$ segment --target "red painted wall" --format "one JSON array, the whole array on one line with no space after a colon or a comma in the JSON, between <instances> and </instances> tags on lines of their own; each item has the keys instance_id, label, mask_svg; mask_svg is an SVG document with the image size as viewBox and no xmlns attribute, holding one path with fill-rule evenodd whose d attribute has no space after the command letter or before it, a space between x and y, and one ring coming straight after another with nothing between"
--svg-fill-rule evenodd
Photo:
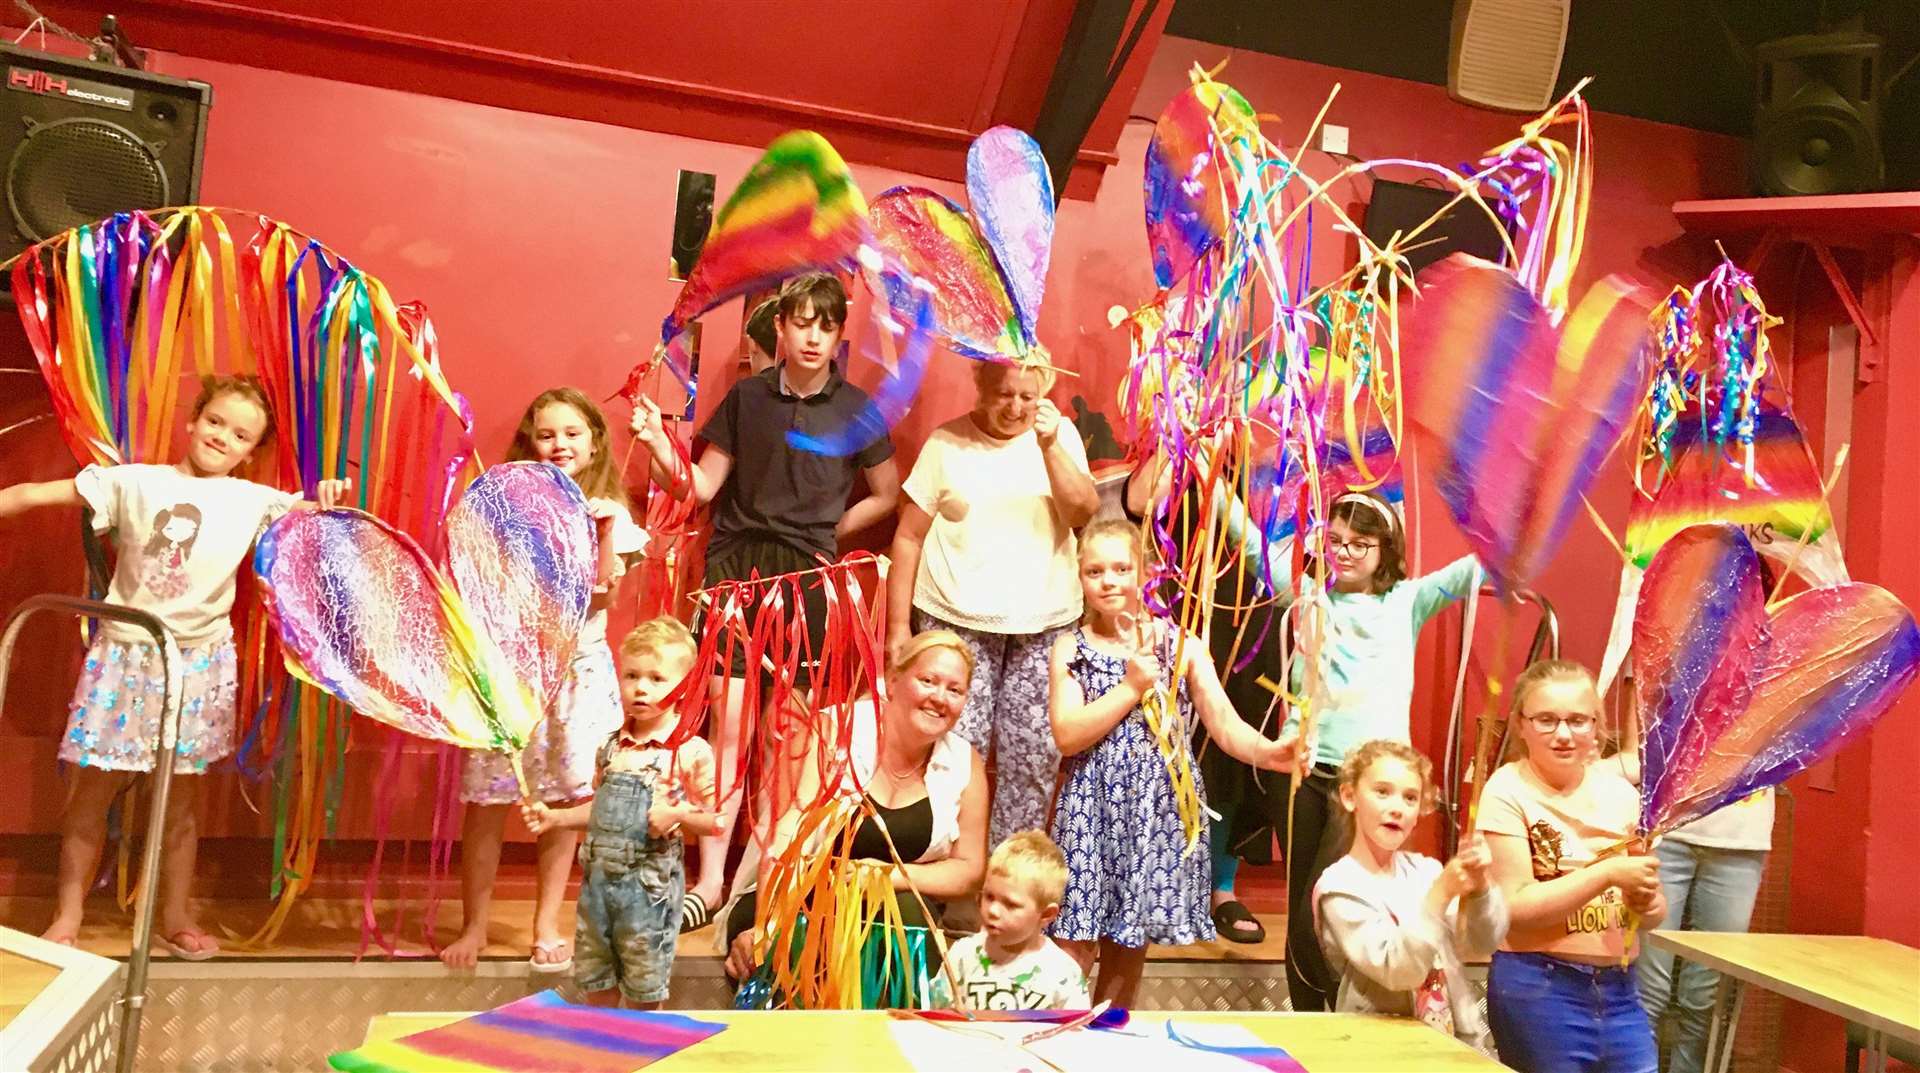
<instances>
[{"instance_id":1,"label":"red painted wall","mask_svg":"<svg viewBox=\"0 0 1920 1073\"><path fill-rule=\"evenodd\" d=\"M448 375L473 400L482 450L497 458L526 399L556 382L608 394L651 342L676 289L664 276L676 168L711 170L728 191L756 156L750 149L175 56L161 56L163 71L207 80L217 87L203 187L205 201L265 212L318 235L388 282L397 295L426 300L439 328ZM1152 289L1141 230L1140 170L1150 125L1131 121L1121 135L1120 160L1094 199L1063 204L1041 333L1063 367L1082 373L1056 389L1063 402L1076 393L1105 410L1126 357L1124 337L1106 328L1109 306L1138 304ZM1595 116L1598 168L1585 279L1607 271L1637 271L1657 286L1699 275L1704 250L1681 242L1668 208L1674 200L1733 193L1739 184L1740 144L1730 139L1626 118ZM1350 127L1356 153L1461 162L1514 135L1520 118L1454 105L1439 88L1263 56L1239 55L1224 74L1262 111L1279 115L1278 139L1297 139L1336 81L1343 86L1327 118ZM24 658L0 739L31 779L30 830L51 831L57 788L46 771L78 651L70 640L47 638ZM1540 587L1560 605L1569 654L1596 662L1615 596L1613 554L1591 529L1578 527ZM71 588L78 576L68 519L0 523L0 542L9 565L37 567L0 576L0 607L45 587ZM970 396L960 360L937 357L918 407L897 431L904 466L930 427L964 409ZM1217 47L1170 39L1162 42L1132 112L1153 116L1184 84L1194 61L1211 66L1225 55ZM0 481L71 471L50 431L40 427L1 441ZM1437 642L1440 628L1423 648L1416 728L1424 744L1438 736L1450 660ZM731 349L738 313L728 308L708 318L703 410L716 402L731 376L710 364ZM1430 569L1464 548L1440 512L1417 511L1418 560ZM897 182L920 181L958 197L954 186L856 165L855 175L870 196ZM237 806L220 810L213 831L259 831L262 822ZM1625 477L1603 486L1595 502L1617 524L1624 514ZM1319 267L1330 272L1350 254L1329 231L1316 244ZM1361 180L1340 190L1343 202L1364 200ZM1311 152L1308 166L1330 174L1338 164ZM20 364L18 341L4 349Z\"/></svg>"}]
</instances>

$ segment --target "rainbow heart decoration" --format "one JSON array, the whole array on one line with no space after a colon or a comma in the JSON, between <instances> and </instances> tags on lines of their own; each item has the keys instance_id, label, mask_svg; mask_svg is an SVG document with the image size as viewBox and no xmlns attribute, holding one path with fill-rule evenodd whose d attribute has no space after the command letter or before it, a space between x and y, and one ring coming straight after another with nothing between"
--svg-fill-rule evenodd
<instances>
[{"instance_id":1,"label":"rainbow heart decoration","mask_svg":"<svg viewBox=\"0 0 1920 1073\"><path fill-rule=\"evenodd\" d=\"M1637 287L1614 275L1593 286L1563 324L1505 268L1457 253L1422 274L1420 295L1403 334L1402 363L1406 411L1440 494L1482 565L1503 593L1526 586L1544 568L1643 395L1648 378L1646 319L1651 306Z\"/></svg>"},{"instance_id":2,"label":"rainbow heart decoration","mask_svg":"<svg viewBox=\"0 0 1920 1073\"><path fill-rule=\"evenodd\" d=\"M1642 829L1652 835L1671 830L1758 790L1777 785L1826 756L1891 708L1920 670L1920 631L1911 612L1886 590L1863 582L1817 587L1797 594L1768 609L1760 558L1739 526L1722 523L1689 527L1668 540L1652 559L1644 579L1634 619L1633 658L1636 699L1645 730L1642 748Z\"/></svg>"},{"instance_id":3,"label":"rainbow heart decoration","mask_svg":"<svg viewBox=\"0 0 1920 1073\"><path fill-rule=\"evenodd\" d=\"M346 509L290 512L268 527L256 548L255 567L291 673L344 701L358 712L418 737L473 749L489 749L517 754L563 680L588 609L595 574L597 538L584 498L572 480L548 463L521 462L492 467L473 484L448 519L448 569L440 570L416 541L371 514Z\"/></svg>"}]
</instances>

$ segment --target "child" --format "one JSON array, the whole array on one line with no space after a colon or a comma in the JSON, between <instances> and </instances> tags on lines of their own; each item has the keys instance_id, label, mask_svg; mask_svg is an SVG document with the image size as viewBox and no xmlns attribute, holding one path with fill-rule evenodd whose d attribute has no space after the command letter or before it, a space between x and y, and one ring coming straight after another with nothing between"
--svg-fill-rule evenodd
<instances>
[{"instance_id":1,"label":"child","mask_svg":"<svg viewBox=\"0 0 1920 1073\"><path fill-rule=\"evenodd\" d=\"M1590 672L1577 663L1544 660L1528 668L1514 683L1510 739L1519 743L1518 758L1495 771L1486 783L1477 822L1492 854L1492 874L1509 905L1510 930L1492 959L1488 981L1489 1019L1501 1060L1518 1071L1651 1072L1656 1068L1655 1044L1647 1016L1639 1001L1630 962L1636 948L1627 930L1627 912L1637 914L1639 930L1655 928L1666 913L1655 857L1619 852L1634 833L1640 811L1637 791L1612 765L1596 765L1600 703Z\"/></svg>"},{"instance_id":2,"label":"child","mask_svg":"<svg viewBox=\"0 0 1920 1073\"><path fill-rule=\"evenodd\" d=\"M1491 1037L1462 963L1463 956L1488 957L1506 933L1507 919L1505 901L1489 880L1491 857L1484 843L1475 840L1444 867L1432 858L1400 849L1436 798L1430 761L1406 744L1375 739L1349 752L1340 774L1339 801L1352 820L1353 840L1348 854L1328 867L1319 878L1313 901L1318 931L1329 965L1339 980L1335 1011L1345 1013L1381 1013L1418 1018L1491 1055Z\"/></svg>"},{"instance_id":3,"label":"child","mask_svg":"<svg viewBox=\"0 0 1920 1073\"><path fill-rule=\"evenodd\" d=\"M536 724L520 759L527 784L538 801L558 807L582 801L591 789L594 749L621 725L620 691L606 637L606 609L619 573L644 548L647 537L633 522L609 446L607 423L596 405L577 389L562 387L542 392L526 407L506 460L554 463L579 485L599 526L602 548L612 550L614 577L594 595L572 659L568 677L550 712ZM475 750L464 757L461 796L467 806L462 837L463 927L457 939L441 951L440 960L454 968L472 968L486 942L489 909L509 811L522 797L509 760L497 752ZM559 919L578 835L570 829L543 832L537 840L537 884L530 968L536 973L551 974L569 971L571 955Z\"/></svg>"},{"instance_id":4,"label":"child","mask_svg":"<svg viewBox=\"0 0 1920 1073\"><path fill-rule=\"evenodd\" d=\"M176 465L90 465L70 480L18 485L0 491L0 518L41 506L87 506L96 531L114 530L118 559L107 600L154 615L174 636L180 655L180 721L168 798L157 939L170 953L187 960L204 960L218 953L218 944L195 923L188 897L198 839L199 775L232 751L235 725L236 655L229 618L238 571L263 527L296 504L300 497L232 476L273 433L270 406L258 382L250 377L207 377L191 412L184 455ZM81 922L84 897L98 865L109 807L129 772L152 771L166 689L159 650L147 630L106 620L87 653L57 756L77 767L63 826L55 916L42 938L72 946ZM331 507L350 488L347 481L322 481L315 491L321 507Z\"/></svg>"},{"instance_id":5,"label":"child","mask_svg":"<svg viewBox=\"0 0 1920 1073\"><path fill-rule=\"evenodd\" d=\"M886 430L844 458L813 454L788 445L787 431L840 432L862 413L869 398L832 366L847 314L847 293L832 275L811 274L794 278L781 287L774 316L779 364L736 382L697 437L707 445L690 474L682 474L656 405L643 397L631 420L635 440L650 451L653 478L673 495L712 504L713 524L703 585L806 571L836 556L838 539L892 516L901 486ZM740 799L736 787L724 799L720 831L701 842L699 877L688 895L684 920L689 931L705 925L722 894L724 864ZM739 766L739 732L746 687L745 644L736 644L726 678L714 678L711 731L722 770L730 774ZM816 586L805 591L809 652L821 648L826 618L824 590ZM847 504L856 473L864 475L869 493L850 508ZM798 679L808 681L808 668L801 667ZM760 667L752 675L764 682Z\"/></svg>"},{"instance_id":6,"label":"child","mask_svg":"<svg viewBox=\"0 0 1920 1073\"><path fill-rule=\"evenodd\" d=\"M683 835L707 836L715 830L713 751L703 739L691 737L675 750L663 746L676 724L676 709L671 699L693 666L696 645L684 624L661 617L638 626L621 642L619 664L625 724L600 747L596 759L592 802L554 811L541 803L523 806L529 828L541 833L585 827L589 831L578 853L585 872L576 914L574 974L580 988L594 1004L656 1008L666 999L677 945L684 891Z\"/></svg>"},{"instance_id":7,"label":"child","mask_svg":"<svg viewBox=\"0 0 1920 1073\"><path fill-rule=\"evenodd\" d=\"M1180 945L1216 937L1210 914L1210 872L1205 833L1190 853L1166 763L1141 704L1158 693L1164 700L1166 739L1193 768L1190 746L1194 712L1215 742L1233 757L1269 770L1286 770L1293 760L1294 745L1266 739L1246 724L1227 701L1204 642L1185 637L1182 668L1172 665L1181 640L1164 622L1144 619L1141 602L1142 547L1136 530L1117 518L1093 522L1079 540L1079 571L1086 613L1083 626L1058 638L1051 655L1050 712L1052 727L1067 773L1053 820L1053 836L1069 862L1070 876L1060 915L1049 930L1086 969L1097 959L1101 967L1093 998L1130 1007L1139 982L1147 943Z\"/></svg>"},{"instance_id":8,"label":"child","mask_svg":"<svg viewBox=\"0 0 1920 1073\"><path fill-rule=\"evenodd\" d=\"M1089 1009L1091 1005L1081 966L1044 933L1058 915L1067 880L1066 858L1045 833L1032 829L1009 836L990 856L979 900L982 930L953 944L946 959L946 971L935 974L931 984L931 1003L934 1007L979 1010Z\"/></svg>"},{"instance_id":9,"label":"child","mask_svg":"<svg viewBox=\"0 0 1920 1073\"><path fill-rule=\"evenodd\" d=\"M1292 1007L1296 1012L1326 1011L1334 998L1336 980L1325 962L1314 926L1310 895L1321 871L1350 847L1334 806L1338 771L1350 749L1373 738L1409 742L1412 674L1419 631L1445 604L1464 597L1478 585L1478 565L1470 555L1420 578L1405 578L1405 534L1392 506L1373 494L1354 492L1338 497L1329 513L1328 530L1332 591L1323 594L1311 580L1293 611L1303 644L1318 638L1317 687L1311 699L1318 707L1310 749L1312 765L1294 796L1288 842L1288 927L1285 967ZM1296 695L1309 686L1304 660L1295 660L1290 675ZM1283 734L1296 734L1301 716L1291 711Z\"/></svg>"}]
</instances>

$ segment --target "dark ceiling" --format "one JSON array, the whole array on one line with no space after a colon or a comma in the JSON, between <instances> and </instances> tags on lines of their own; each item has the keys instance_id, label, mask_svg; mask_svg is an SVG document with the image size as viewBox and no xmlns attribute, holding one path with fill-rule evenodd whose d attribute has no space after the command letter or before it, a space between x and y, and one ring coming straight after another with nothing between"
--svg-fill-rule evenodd
<instances>
[{"instance_id":1,"label":"dark ceiling","mask_svg":"<svg viewBox=\"0 0 1920 1073\"><path fill-rule=\"evenodd\" d=\"M1572 5L1560 90L1568 90L1583 76L1594 76L1586 97L1595 109L1740 136L1750 133L1754 79L1750 53L1755 44L1782 36L1813 32L1854 19L1885 38L1888 76L1898 73L1920 50L1920 0L1577 0ZM1445 85L1453 0L1177 0L1166 33L1221 45L1434 84ZM1883 142L1892 189L1920 189L1920 64L1895 83L1882 108Z\"/></svg>"}]
</instances>

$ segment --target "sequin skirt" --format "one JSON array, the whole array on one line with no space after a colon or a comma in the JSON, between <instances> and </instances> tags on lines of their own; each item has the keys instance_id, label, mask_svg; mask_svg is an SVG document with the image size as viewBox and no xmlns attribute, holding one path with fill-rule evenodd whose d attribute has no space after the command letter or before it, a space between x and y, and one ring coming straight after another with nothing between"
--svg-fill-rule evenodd
<instances>
[{"instance_id":1,"label":"sequin skirt","mask_svg":"<svg viewBox=\"0 0 1920 1073\"><path fill-rule=\"evenodd\" d=\"M102 636L97 637L88 651L70 707L69 724L57 751L60 760L106 770L149 772L153 766L166 685L160 649L150 642L119 642ZM175 774L199 774L234 750L238 658L230 636L201 645L182 647L180 716L174 766Z\"/></svg>"}]
</instances>

